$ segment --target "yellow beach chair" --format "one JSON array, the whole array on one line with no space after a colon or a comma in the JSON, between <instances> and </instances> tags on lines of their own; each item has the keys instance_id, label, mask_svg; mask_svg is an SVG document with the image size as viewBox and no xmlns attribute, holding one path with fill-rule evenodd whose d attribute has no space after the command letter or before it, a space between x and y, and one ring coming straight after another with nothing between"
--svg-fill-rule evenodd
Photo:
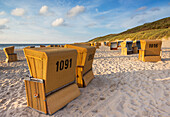
<instances>
[{"instance_id":1,"label":"yellow beach chair","mask_svg":"<svg viewBox=\"0 0 170 117\"><path fill-rule=\"evenodd\" d=\"M94 46L94 42L89 43L92 45L90 46Z\"/></svg>"},{"instance_id":2,"label":"yellow beach chair","mask_svg":"<svg viewBox=\"0 0 170 117\"><path fill-rule=\"evenodd\" d=\"M35 46L28 46L23 49L28 48L35 48Z\"/></svg>"},{"instance_id":3,"label":"yellow beach chair","mask_svg":"<svg viewBox=\"0 0 170 117\"><path fill-rule=\"evenodd\" d=\"M64 45L60 45L60 47L64 47Z\"/></svg>"},{"instance_id":4,"label":"yellow beach chair","mask_svg":"<svg viewBox=\"0 0 170 117\"><path fill-rule=\"evenodd\" d=\"M27 60L28 65L31 77L29 77L25 78L25 84L27 100L27 104L28 106L33 108L46 114L52 114L63 107L71 101L76 98L80 95L80 92L76 83L76 71L77 53L76 49L64 48L55 47L57 48L45 47L47 48L25 48L24 51L25 56Z\"/></svg>"},{"instance_id":5,"label":"yellow beach chair","mask_svg":"<svg viewBox=\"0 0 170 117\"><path fill-rule=\"evenodd\" d=\"M47 47L44 45L40 45L40 47Z\"/></svg>"},{"instance_id":6,"label":"yellow beach chair","mask_svg":"<svg viewBox=\"0 0 170 117\"><path fill-rule=\"evenodd\" d=\"M132 46L133 42L134 41L125 41L121 43L121 55L126 55L134 53L133 52Z\"/></svg>"},{"instance_id":7,"label":"yellow beach chair","mask_svg":"<svg viewBox=\"0 0 170 117\"><path fill-rule=\"evenodd\" d=\"M118 42L116 41L112 42L110 42L110 50L117 50L118 48Z\"/></svg>"},{"instance_id":8,"label":"yellow beach chair","mask_svg":"<svg viewBox=\"0 0 170 117\"><path fill-rule=\"evenodd\" d=\"M161 56L160 56L162 41L160 40L140 40L141 45L141 49L139 51L139 60L146 62L154 62L161 61Z\"/></svg>"},{"instance_id":9,"label":"yellow beach chair","mask_svg":"<svg viewBox=\"0 0 170 117\"><path fill-rule=\"evenodd\" d=\"M138 48L136 44L136 41L133 41L132 46L133 54L137 54L138 52Z\"/></svg>"},{"instance_id":10,"label":"yellow beach chair","mask_svg":"<svg viewBox=\"0 0 170 117\"><path fill-rule=\"evenodd\" d=\"M94 55L96 50L95 47L83 45L77 44L73 44L67 45L66 43L65 47L68 48L72 48L76 49L78 53L77 60L77 80L76 80L79 87L86 87L88 84L94 77L92 70L92 66Z\"/></svg>"},{"instance_id":11,"label":"yellow beach chair","mask_svg":"<svg viewBox=\"0 0 170 117\"><path fill-rule=\"evenodd\" d=\"M99 46L101 46L101 42L98 42Z\"/></svg>"},{"instance_id":12,"label":"yellow beach chair","mask_svg":"<svg viewBox=\"0 0 170 117\"><path fill-rule=\"evenodd\" d=\"M4 52L6 56L6 62L12 62L17 61L17 55L18 54L14 53L14 46L10 46L10 47L3 48Z\"/></svg>"},{"instance_id":13,"label":"yellow beach chair","mask_svg":"<svg viewBox=\"0 0 170 117\"><path fill-rule=\"evenodd\" d=\"M60 45L49 45L46 47L60 47Z\"/></svg>"},{"instance_id":14,"label":"yellow beach chair","mask_svg":"<svg viewBox=\"0 0 170 117\"><path fill-rule=\"evenodd\" d=\"M137 40L136 43L136 45L138 49L138 54L140 49L141 49L141 45L140 40Z\"/></svg>"},{"instance_id":15,"label":"yellow beach chair","mask_svg":"<svg viewBox=\"0 0 170 117\"><path fill-rule=\"evenodd\" d=\"M83 43L73 43L76 44L81 44L89 46L91 46L91 43L85 42L81 42Z\"/></svg>"},{"instance_id":16,"label":"yellow beach chair","mask_svg":"<svg viewBox=\"0 0 170 117\"><path fill-rule=\"evenodd\" d=\"M105 47L107 43L108 42L104 42Z\"/></svg>"},{"instance_id":17,"label":"yellow beach chair","mask_svg":"<svg viewBox=\"0 0 170 117\"><path fill-rule=\"evenodd\" d=\"M121 43L124 41L117 41L118 43L118 47L121 47Z\"/></svg>"},{"instance_id":18,"label":"yellow beach chair","mask_svg":"<svg viewBox=\"0 0 170 117\"><path fill-rule=\"evenodd\" d=\"M99 42L94 42L94 47L97 49L99 49L99 44L100 46Z\"/></svg>"}]
</instances>

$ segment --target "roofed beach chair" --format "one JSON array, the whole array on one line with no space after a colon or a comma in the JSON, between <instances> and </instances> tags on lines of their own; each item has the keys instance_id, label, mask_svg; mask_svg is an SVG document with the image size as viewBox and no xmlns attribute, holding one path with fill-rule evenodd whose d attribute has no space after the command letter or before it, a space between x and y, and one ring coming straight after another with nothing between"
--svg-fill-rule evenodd
<instances>
[{"instance_id":1,"label":"roofed beach chair","mask_svg":"<svg viewBox=\"0 0 170 117\"><path fill-rule=\"evenodd\" d=\"M101 46L101 42L97 42L99 43L99 46Z\"/></svg>"},{"instance_id":2,"label":"roofed beach chair","mask_svg":"<svg viewBox=\"0 0 170 117\"><path fill-rule=\"evenodd\" d=\"M161 61L161 55L160 57L161 49L162 41L160 40L140 40L141 44L141 49L139 51L139 60L146 62L154 62Z\"/></svg>"},{"instance_id":3,"label":"roofed beach chair","mask_svg":"<svg viewBox=\"0 0 170 117\"><path fill-rule=\"evenodd\" d=\"M94 46L94 42L89 43L92 45L90 46Z\"/></svg>"},{"instance_id":4,"label":"roofed beach chair","mask_svg":"<svg viewBox=\"0 0 170 117\"><path fill-rule=\"evenodd\" d=\"M27 48L35 48L35 46L26 46L28 47L24 47Z\"/></svg>"},{"instance_id":5,"label":"roofed beach chair","mask_svg":"<svg viewBox=\"0 0 170 117\"><path fill-rule=\"evenodd\" d=\"M46 47L54 47L54 45L49 45Z\"/></svg>"},{"instance_id":6,"label":"roofed beach chair","mask_svg":"<svg viewBox=\"0 0 170 117\"><path fill-rule=\"evenodd\" d=\"M73 43L76 44L81 44L89 46L91 46L91 44L87 42L84 42L80 43Z\"/></svg>"},{"instance_id":7,"label":"roofed beach chair","mask_svg":"<svg viewBox=\"0 0 170 117\"><path fill-rule=\"evenodd\" d=\"M121 55L126 55L134 53L133 52L132 46L133 42L134 41L125 41L121 43Z\"/></svg>"},{"instance_id":8,"label":"roofed beach chair","mask_svg":"<svg viewBox=\"0 0 170 117\"><path fill-rule=\"evenodd\" d=\"M110 42L106 42L106 46L110 46Z\"/></svg>"},{"instance_id":9,"label":"roofed beach chair","mask_svg":"<svg viewBox=\"0 0 170 117\"><path fill-rule=\"evenodd\" d=\"M46 47L60 47L60 45L49 45Z\"/></svg>"},{"instance_id":10,"label":"roofed beach chair","mask_svg":"<svg viewBox=\"0 0 170 117\"><path fill-rule=\"evenodd\" d=\"M40 45L40 47L47 47L44 45Z\"/></svg>"},{"instance_id":11,"label":"roofed beach chair","mask_svg":"<svg viewBox=\"0 0 170 117\"><path fill-rule=\"evenodd\" d=\"M141 49L141 45L140 40L137 40L136 43L136 45L138 49L138 54L140 49Z\"/></svg>"},{"instance_id":12,"label":"roofed beach chair","mask_svg":"<svg viewBox=\"0 0 170 117\"><path fill-rule=\"evenodd\" d=\"M104 42L105 47L106 46L106 42Z\"/></svg>"},{"instance_id":13,"label":"roofed beach chair","mask_svg":"<svg viewBox=\"0 0 170 117\"><path fill-rule=\"evenodd\" d=\"M133 41L132 46L133 54L137 54L138 52L138 48L136 44L136 41Z\"/></svg>"},{"instance_id":14,"label":"roofed beach chair","mask_svg":"<svg viewBox=\"0 0 170 117\"><path fill-rule=\"evenodd\" d=\"M118 43L118 47L121 47L121 43L124 41L117 41Z\"/></svg>"},{"instance_id":15,"label":"roofed beach chair","mask_svg":"<svg viewBox=\"0 0 170 117\"><path fill-rule=\"evenodd\" d=\"M76 49L66 48L60 48L47 47L43 48L25 48L24 51L25 57L26 57L30 73L31 76L25 78L25 86L26 90L27 104L28 106L33 108L46 114L52 114L66 105L74 99L78 97L80 95L80 91L76 83L76 71L77 53Z\"/></svg>"},{"instance_id":16,"label":"roofed beach chair","mask_svg":"<svg viewBox=\"0 0 170 117\"><path fill-rule=\"evenodd\" d=\"M64 47L64 45L60 45L60 47Z\"/></svg>"},{"instance_id":17,"label":"roofed beach chair","mask_svg":"<svg viewBox=\"0 0 170 117\"><path fill-rule=\"evenodd\" d=\"M3 48L4 52L6 56L6 60L7 64L8 62L12 62L17 61L17 55L18 54L14 53L14 46L10 46L10 47Z\"/></svg>"},{"instance_id":18,"label":"roofed beach chair","mask_svg":"<svg viewBox=\"0 0 170 117\"><path fill-rule=\"evenodd\" d=\"M77 80L76 80L79 87L86 87L89 83L94 77L92 69L92 65L94 57L95 51L96 51L95 47L83 45L77 44L66 44L65 47L67 48L71 48L76 49L78 53L77 60Z\"/></svg>"},{"instance_id":19,"label":"roofed beach chair","mask_svg":"<svg viewBox=\"0 0 170 117\"><path fill-rule=\"evenodd\" d=\"M118 48L118 42L116 41L112 42L110 42L110 50L117 50Z\"/></svg>"},{"instance_id":20,"label":"roofed beach chair","mask_svg":"<svg viewBox=\"0 0 170 117\"><path fill-rule=\"evenodd\" d=\"M94 42L94 47L97 49L99 49L99 44L100 46L99 42Z\"/></svg>"}]
</instances>

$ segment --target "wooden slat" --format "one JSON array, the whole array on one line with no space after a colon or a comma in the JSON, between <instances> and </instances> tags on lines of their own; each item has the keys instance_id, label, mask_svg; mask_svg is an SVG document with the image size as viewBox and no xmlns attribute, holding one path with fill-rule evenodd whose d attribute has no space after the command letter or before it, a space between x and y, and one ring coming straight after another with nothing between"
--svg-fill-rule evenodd
<instances>
[{"instance_id":1,"label":"wooden slat","mask_svg":"<svg viewBox=\"0 0 170 117\"><path fill-rule=\"evenodd\" d=\"M40 104L39 91L39 84L41 83L35 82L36 88L36 94L38 94L38 97L36 98L37 104L37 110L40 110L41 112Z\"/></svg>"},{"instance_id":2,"label":"wooden slat","mask_svg":"<svg viewBox=\"0 0 170 117\"><path fill-rule=\"evenodd\" d=\"M43 65L41 60L36 59L35 62L35 66L37 74L37 77L35 78L41 78L41 80L43 76L42 71L43 71L42 66Z\"/></svg>"},{"instance_id":3,"label":"wooden slat","mask_svg":"<svg viewBox=\"0 0 170 117\"><path fill-rule=\"evenodd\" d=\"M27 106L30 106L30 102L29 95L30 95L28 87L28 81L25 80L24 83L25 81L25 88L27 101Z\"/></svg>"},{"instance_id":4,"label":"wooden slat","mask_svg":"<svg viewBox=\"0 0 170 117\"><path fill-rule=\"evenodd\" d=\"M34 65L34 59L29 57L28 57L30 65L31 75L32 76L36 78L35 66Z\"/></svg>"},{"instance_id":5,"label":"wooden slat","mask_svg":"<svg viewBox=\"0 0 170 117\"><path fill-rule=\"evenodd\" d=\"M35 83L34 82L30 82L31 92L32 104L32 108L37 109L37 105L36 101L34 97L35 89Z\"/></svg>"},{"instance_id":6,"label":"wooden slat","mask_svg":"<svg viewBox=\"0 0 170 117\"><path fill-rule=\"evenodd\" d=\"M46 100L45 102L46 99L45 97L44 84L43 83L39 83L39 91L40 97L41 107L41 111L47 114L46 104Z\"/></svg>"}]
</instances>

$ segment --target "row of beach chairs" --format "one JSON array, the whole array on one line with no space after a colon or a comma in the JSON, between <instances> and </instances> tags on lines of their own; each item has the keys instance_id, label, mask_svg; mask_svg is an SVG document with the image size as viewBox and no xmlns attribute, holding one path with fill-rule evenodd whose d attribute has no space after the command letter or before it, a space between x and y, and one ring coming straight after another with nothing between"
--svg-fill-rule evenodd
<instances>
[{"instance_id":1,"label":"row of beach chairs","mask_svg":"<svg viewBox=\"0 0 170 117\"><path fill-rule=\"evenodd\" d=\"M63 47L52 46L48 47L27 47L23 49L26 58L30 73L30 76L25 78L25 85L27 101L28 106L46 114L52 114L63 107L76 98L80 95L80 91L78 87L86 87L94 77L92 70L92 65L96 48L92 45L88 43L77 43L73 44L67 44ZM146 61L151 61L155 62L156 61L161 60L160 54L162 41L156 40L140 40L141 45L141 49L139 49L139 60ZM132 45L134 48L138 44L134 45L130 41L126 41L121 43L121 47L128 52L132 54ZM17 60L17 56L14 52L14 47L7 47L9 48L4 48L5 54L9 56L8 61L12 55L12 60Z\"/></svg>"},{"instance_id":2,"label":"row of beach chairs","mask_svg":"<svg viewBox=\"0 0 170 117\"><path fill-rule=\"evenodd\" d=\"M96 48L88 45L86 44L79 43L75 44L66 44L63 48L54 46L46 47L26 47L23 49L26 58L30 73L30 76L25 78L25 87L26 91L27 103L28 106L46 114L52 114L66 105L71 101L78 97L80 95L80 91L78 87L86 87L94 77L92 70L92 65L94 56L96 49ZM10 53L14 53L14 47L12 47L12 52Z\"/></svg>"},{"instance_id":3,"label":"row of beach chairs","mask_svg":"<svg viewBox=\"0 0 170 117\"><path fill-rule=\"evenodd\" d=\"M153 62L160 61L161 59L160 55L161 49L162 41L158 40L138 40L136 41L122 41L108 42L104 42L104 45L109 46L110 46L110 50L117 50L119 46L120 48L121 46L121 55L135 54L139 53L139 60L146 61L153 61ZM6 47L8 48L4 48L5 53L7 57L6 62L10 62L15 61L17 60L17 56L15 52L14 54L14 47ZM76 44L80 44L89 46L93 46L97 49L98 49L100 45L101 47L101 43L97 42L92 42L94 43L74 43ZM50 45L46 47L64 47L64 45ZM25 48L33 48L36 46L29 46ZM152 50L151 54L150 52L148 55L148 51L150 51L151 50ZM156 53L154 52L156 51L157 53L153 55L152 52ZM40 47L45 47L44 45L40 45ZM157 59L153 59L151 60L151 58L155 58ZM152 56L153 57L148 57L148 56ZM143 47L141 50L141 46ZM153 48L152 46L153 44ZM148 45L149 47L147 47ZM147 50L147 53L146 51ZM144 57L145 56L147 57ZM149 50L148 49L149 48Z\"/></svg>"},{"instance_id":4,"label":"row of beach chairs","mask_svg":"<svg viewBox=\"0 0 170 117\"><path fill-rule=\"evenodd\" d=\"M136 41L124 41L122 42L123 41L108 42L104 42L104 45L109 46L110 46L110 50L117 50L119 46L120 47L121 47L121 55L135 54L139 53L139 60L146 62L154 62L161 61L161 55L160 57L161 52L161 48L162 42L161 40L138 40ZM121 46L120 45L121 42Z\"/></svg>"}]
</instances>

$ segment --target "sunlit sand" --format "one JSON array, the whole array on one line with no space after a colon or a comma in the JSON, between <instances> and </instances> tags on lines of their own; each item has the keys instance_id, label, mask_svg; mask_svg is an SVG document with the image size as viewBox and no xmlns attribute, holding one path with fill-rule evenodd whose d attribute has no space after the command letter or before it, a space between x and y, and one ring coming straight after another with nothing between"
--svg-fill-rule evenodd
<instances>
[{"instance_id":1,"label":"sunlit sand","mask_svg":"<svg viewBox=\"0 0 170 117\"><path fill-rule=\"evenodd\" d=\"M123 117L134 116L138 117L149 116L157 116L168 117L170 113L170 88L170 41L163 41L162 48L162 61L156 62L143 62L138 60L138 54L133 54L126 56L122 56L120 50L110 50L110 48L105 46L100 46L100 49L97 48L93 64L93 70L95 77L89 84L86 88L80 88L81 94L80 96L68 104L67 106L53 114L54 117L61 116L65 117L66 116L87 116L85 117L94 116L100 116ZM29 72L25 58L22 50L14 50L17 54L19 61L9 63L5 63L5 55L3 51L0 51L0 117L26 116L24 117L30 116L31 117L38 116L42 117L47 115L37 112L36 110L27 107L27 102L25 90L25 86L23 80L26 75L29 75Z\"/></svg>"}]
</instances>

